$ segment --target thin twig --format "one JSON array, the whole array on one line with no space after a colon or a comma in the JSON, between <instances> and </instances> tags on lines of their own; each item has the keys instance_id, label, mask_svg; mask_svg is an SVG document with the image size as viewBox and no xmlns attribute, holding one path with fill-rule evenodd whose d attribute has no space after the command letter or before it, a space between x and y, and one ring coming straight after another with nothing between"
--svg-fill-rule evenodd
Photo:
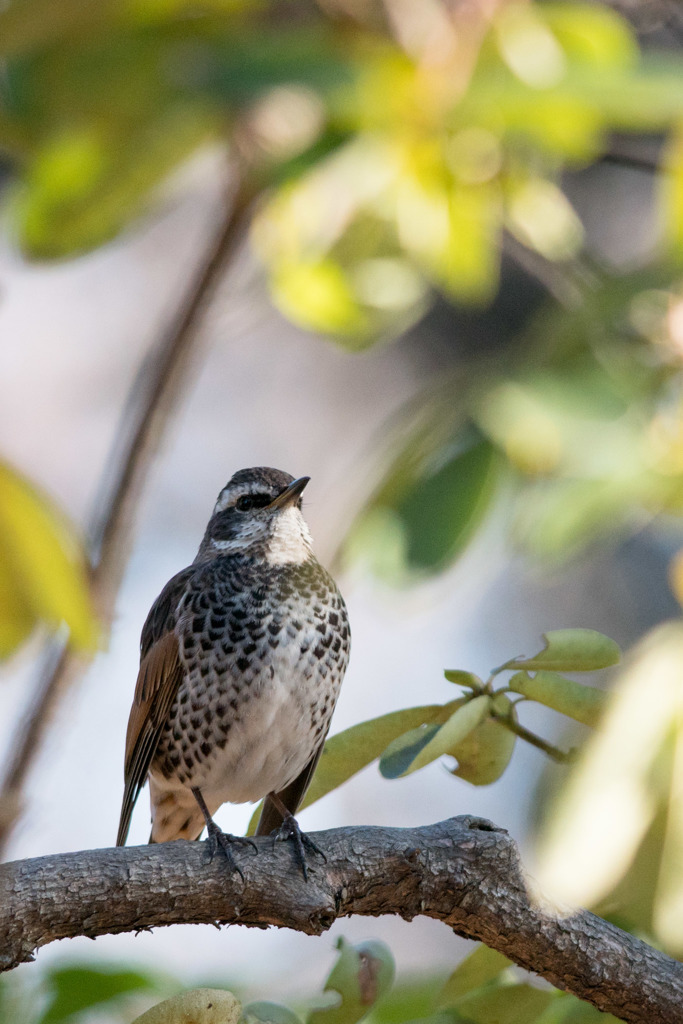
<instances>
[{"instance_id":1,"label":"thin twig","mask_svg":"<svg viewBox=\"0 0 683 1024\"><path fill-rule=\"evenodd\" d=\"M543 752L549 757L559 763L570 763L575 760L575 752L571 750L566 752L554 746L524 727L507 715L492 712L490 716L494 718L502 725L517 736Z\"/></svg>"},{"instance_id":2,"label":"thin twig","mask_svg":"<svg viewBox=\"0 0 683 1024\"><path fill-rule=\"evenodd\" d=\"M91 591L104 631L108 633L133 536L134 514L147 472L160 447L165 429L189 378L188 367L197 346L202 319L243 238L253 196L248 178L235 167L225 196L217 230L213 234L206 255L173 320L152 355L145 360L132 387L115 442L119 454L107 460L102 482L102 494L90 532L91 566ZM49 643L30 710L17 733L0 789L0 856L19 815L23 789L47 728L62 696L87 665L87 659L74 653L62 640ZM113 461L116 467L113 473L108 467Z\"/></svg>"},{"instance_id":3,"label":"thin twig","mask_svg":"<svg viewBox=\"0 0 683 1024\"><path fill-rule=\"evenodd\" d=\"M407 920L422 914L441 921L459 935L480 940L553 984L632 1024L683 1024L683 965L586 910L559 911L528 890L515 843L505 831L479 818L466 816L420 828L354 827L315 833L314 839L326 858L311 857L308 882L304 882L290 843L275 842L269 837L254 839L259 853L239 857L244 879L221 858L207 859L205 844L181 841L134 848L107 849L46 857L0 865L0 971L33 959L35 949L60 938L141 930L176 923L235 924L254 927L279 926L319 935L338 919L349 916L395 914Z\"/></svg>"}]
</instances>

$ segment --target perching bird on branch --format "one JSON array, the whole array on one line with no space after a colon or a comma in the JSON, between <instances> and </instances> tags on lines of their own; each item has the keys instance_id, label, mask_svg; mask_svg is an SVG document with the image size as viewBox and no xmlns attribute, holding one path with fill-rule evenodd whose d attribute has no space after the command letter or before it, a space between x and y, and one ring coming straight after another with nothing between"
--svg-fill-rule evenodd
<instances>
[{"instance_id":1,"label":"perching bird on branch","mask_svg":"<svg viewBox=\"0 0 683 1024\"><path fill-rule=\"evenodd\" d=\"M238 471L220 493L194 563L171 578L151 608L142 632L140 668L127 730L123 797L117 845L125 845L134 803L149 777L152 819L150 842L198 838L206 825L213 854L220 846L233 869L240 871L231 848L250 841L223 833L211 817L224 802L241 803L266 798L256 834L266 834L277 829L277 838L292 839L305 877L307 849L316 851L294 818L321 754L348 660L350 636L346 607L334 581L312 554L310 533L301 512L301 495L308 481L268 467Z\"/></svg>"}]
</instances>

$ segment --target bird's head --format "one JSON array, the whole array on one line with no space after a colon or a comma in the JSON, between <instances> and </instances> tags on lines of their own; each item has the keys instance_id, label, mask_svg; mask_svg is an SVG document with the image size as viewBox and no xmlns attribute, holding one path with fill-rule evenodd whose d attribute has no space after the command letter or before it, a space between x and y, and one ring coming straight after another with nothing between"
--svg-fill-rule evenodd
<instances>
[{"instance_id":1,"label":"bird's head","mask_svg":"<svg viewBox=\"0 0 683 1024\"><path fill-rule=\"evenodd\" d=\"M236 472L219 495L198 554L198 559L224 554L246 554L261 558L270 564L301 564L311 557L311 536L301 512L301 495L310 478L306 477L295 479L289 474L269 467L257 467Z\"/></svg>"}]
</instances>

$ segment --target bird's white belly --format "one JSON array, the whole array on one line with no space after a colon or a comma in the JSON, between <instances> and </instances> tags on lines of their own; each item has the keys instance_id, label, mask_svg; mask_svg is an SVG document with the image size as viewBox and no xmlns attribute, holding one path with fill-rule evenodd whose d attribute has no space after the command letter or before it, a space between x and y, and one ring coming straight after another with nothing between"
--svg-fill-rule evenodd
<instances>
[{"instance_id":1,"label":"bird's white belly","mask_svg":"<svg viewBox=\"0 0 683 1024\"><path fill-rule=\"evenodd\" d=\"M267 793L283 789L300 773L312 756L313 730L310 716L307 712L308 700L302 708L301 694L293 695L291 686L274 679L257 698L252 699L241 713L241 720L232 724L229 739L222 753L206 765L206 779L196 783L201 787L208 804L220 805L225 802L241 803L259 800Z\"/></svg>"}]
</instances>

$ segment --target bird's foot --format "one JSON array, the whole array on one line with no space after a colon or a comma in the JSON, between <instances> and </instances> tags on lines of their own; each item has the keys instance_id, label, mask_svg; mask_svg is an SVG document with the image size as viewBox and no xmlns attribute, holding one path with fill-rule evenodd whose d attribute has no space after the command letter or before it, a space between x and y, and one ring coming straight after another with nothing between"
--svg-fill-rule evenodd
<instances>
[{"instance_id":1,"label":"bird's foot","mask_svg":"<svg viewBox=\"0 0 683 1024\"><path fill-rule=\"evenodd\" d=\"M249 846L257 853L256 844L248 839L223 832L212 819L207 825L207 839L209 859L213 860L219 848L227 860L231 871L238 873L244 881L244 875L233 853L233 846Z\"/></svg>"},{"instance_id":2,"label":"bird's foot","mask_svg":"<svg viewBox=\"0 0 683 1024\"><path fill-rule=\"evenodd\" d=\"M326 863L327 859L324 853L307 834L302 831L294 815L288 814L284 819L282 825L272 833L276 841L293 841L297 859L301 867L304 881L308 881L308 872L306 858L306 854L318 854Z\"/></svg>"},{"instance_id":3,"label":"bird's foot","mask_svg":"<svg viewBox=\"0 0 683 1024\"><path fill-rule=\"evenodd\" d=\"M219 848L220 848L227 860L231 870L238 873L244 881L244 875L234 856L232 846L251 846L256 853L257 851L256 844L249 839L224 833L214 821L209 811L200 789L194 786L192 793L195 798L205 820L207 831L207 840L209 857L212 861Z\"/></svg>"}]
</instances>

